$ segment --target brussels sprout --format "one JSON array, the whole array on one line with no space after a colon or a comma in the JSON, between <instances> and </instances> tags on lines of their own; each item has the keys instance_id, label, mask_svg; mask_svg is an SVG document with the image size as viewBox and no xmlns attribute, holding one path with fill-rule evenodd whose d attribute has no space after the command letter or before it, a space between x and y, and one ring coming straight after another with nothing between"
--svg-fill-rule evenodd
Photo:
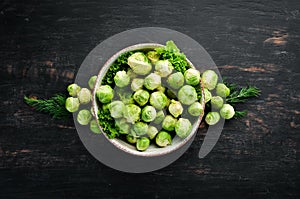
<instances>
[{"instance_id":1,"label":"brussels sprout","mask_svg":"<svg viewBox=\"0 0 300 199\"><path fill-rule=\"evenodd\" d=\"M200 82L200 72L198 70L190 68L191 69L186 70L184 74L185 79L187 84L195 86L199 84Z\"/></svg>"},{"instance_id":2,"label":"brussels sprout","mask_svg":"<svg viewBox=\"0 0 300 199\"><path fill-rule=\"evenodd\" d=\"M150 145L150 141L147 137L144 137L137 139L136 146L137 150L141 151L145 151L149 146Z\"/></svg>"},{"instance_id":3,"label":"brussels sprout","mask_svg":"<svg viewBox=\"0 0 300 199\"><path fill-rule=\"evenodd\" d=\"M235 114L234 108L229 104L224 104L220 110L220 114L222 118L227 119L231 119Z\"/></svg>"},{"instance_id":4,"label":"brussels sprout","mask_svg":"<svg viewBox=\"0 0 300 199\"><path fill-rule=\"evenodd\" d=\"M180 115L182 114L183 110L183 108L180 102L173 100L171 100L171 102L168 108L169 112L176 118Z\"/></svg>"},{"instance_id":5,"label":"brussels sprout","mask_svg":"<svg viewBox=\"0 0 300 199\"><path fill-rule=\"evenodd\" d=\"M92 118L92 116L89 110L83 109L81 110L80 110L77 116L77 120L79 124L84 125L90 124L89 123Z\"/></svg>"},{"instance_id":6,"label":"brussels sprout","mask_svg":"<svg viewBox=\"0 0 300 199\"><path fill-rule=\"evenodd\" d=\"M220 119L220 114L217 112L211 112L207 113L207 114L205 118L206 123L209 125L215 125Z\"/></svg>"},{"instance_id":7,"label":"brussels sprout","mask_svg":"<svg viewBox=\"0 0 300 199\"><path fill-rule=\"evenodd\" d=\"M164 120L165 116L164 112L161 110L162 111L158 111L156 115L156 117L153 122L155 124L159 124Z\"/></svg>"},{"instance_id":8,"label":"brussels sprout","mask_svg":"<svg viewBox=\"0 0 300 199\"><path fill-rule=\"evenodd\" d=\"M78 109L80 104L78 98L70 97L69 96L66 100L65 104L65 108L70 112L76 112Z\"/></svg>"},{"instance_id":9,"label":"brussels sprout","mask_svg":"<svg viewBox=\"0 0 300 199\"><path fill-rule=\"evenodd\" d=\"M160 131L157 135L155 140L157 145L161 147L166 147L167 145L171 145L172 141L171 135L168 132L164 131Z\"/></svg>"},{"instance_id":10,"label":"brussels sprout","mask_svg":"<svg viewBox=\"0 0 300 199\"><path fill-rule=\"evenodd\" d=\"M134 91L136 91L142 88L144 84L144 79L139 78L135 78L134 80L133 78L131 85L131 89Z\"/></svg>"},{"instance_id":11,"label":"brussels sprout","mask_svg":"<svg viewBox=\"0 0 300 199\"><path fill-rule=\"evenodd\" d=\"M156 62L155 67L156 73L162 77L166 77L172 73L173 67L171 63L167 60L160 60Z\"/></svg>"},{"instance_id":12,"label":"brussels sprout","mask_svg":"<svg viewBox=\"0 0 300 199\"><path fill-rule=\"evenodd\" d=\"M158 55L156 51L149 51L146 55L149 60L150 60L152 64L154 64L158 61L160 56Z\"/></svg>"},{"instance_id":13,"label":"brussels sprout","mask_svg":"<svg viewBox=\"0 0 300 199\"><path fill-rule=\"evenodd\" d=\"M150 95L148 91L141 89L138 90L134 93L133 98L140 106L144 106L148 101Z\"/></svg>"},{"instance_id":14,"label":"brussels sprout","mask_svg":"<svg viewBox=\"0 0 300 199\"><path fill-rule=\"evenodd\" d=\"M133 72L133 71L130 67L127 71L127 75L131 78L129 79L133 79L137 77L137 74Z\"/></svg>"},{"instance_id":15,"label":"brussels sprout","mask_svg":"<svg viewBox=\"0 0 300 199\"><path fill-rule=\"evenodd\" d=\"M152 106L146 106L142 109L142 112L141 116L142 120L146 122L150 122L154 120L156 117L156 111L154 107Z\"/></svg>"},{"instance_id":16,"label":"brussels sprout","mask_svg":"<svg viewBox=\"0 0 300 199\"><path fill-rule=\"evenodd\" d=\"M151 140L155 137L158 132L157 128L153 126L149 126L148 129L147 134Z\"/></svg>"},{"instance_id":17,"label":"brussels sprout","mask_svg":"<svg viewBox=\"0 0 300 199\"><path fill-rule=\"evenodd\" d=\"M109 106L110 113L113 118L119 118L123 117L123 115L125 107L124 103L121 101L114 101L110 103L110 108Z\"/></svg>"},{"instance_id":18,"label":"brussels sprout","mask_svg":"<svg viewBox=\"0 0 300 199\"><path fill-rule=\"evenodd\" d=\"M176 123L175 128L176 135L183 139L184 138L185 138L190 134L192 127L192 125L189 120L184 118L180 118Z\"/></svg>"},{"instance_id":19,"label":"brussels sprout","mask_svg":"<svg viewBox=\"0 0 300 199\"><path fill-rule=\"evenodd\" d=\"M97 80L97 76L93 76L89 79L88 84L90 89L94 89L96 78Z\"/></svg>"},{"instance_id":20,"label":"brussels sprout","mask_svg":"<svg viewBox=\"0 0 300 199\"><path fill-rule=\"evenodd\" d=\"M110 103L106 103L108 104L103 104L102 106L102 110L104 110L106 112L110 113L109 108L110 110Z\"/></svg>"},{"instance_id":21,"label":"brussels sprout","mask_svg":"<svg viewBox=\"0 0 300 199\"><path fill-rule=\"evenodd\" d=\"M184 77L182 73L181 72L177 72L172 74L167 78L167 82L170 87L174 89L178 89L183 86L184 82Z\"/></svg>"},{"instance_id":22,"label":"brussels sprout","mask_svg":"<svg viewBox=\"0 0 300 199\"><path fill-rule=\"evenodd\" d=\"M166 107L167 103L167 99L168 99L165 94L159 91L155 92L153 92L150 97L150 104L154 107L159 110L164 109L162 108Z\"/></svg>"},{"instance_id":23,"label":"brussels sprout","mask_svg":"<svg viewBox=\"0 0 300 199\"><path fill-rule=\"evenodd\" d=\"M133 54L128 58L128 65L130 66L134 73L141 75L145 75L149 73L152 70L152 66L150 62L146 56L142 53L141 52L137 52Z\"/></svg>"},{"instance_id":24,"label":"brussels sprout","mask_svg":"<svg viewBox=\"0 0 300 199\"><path fill-rule=\"evenodd\" d=\"M92 120L90 123L90 129L93 133L98 134L102 133L101 132L100 129L97 124L97 121L96 120Z\"/></svg>"},{"instance_id":25,"label":"brussels sprout","mask_svg":"<svg viewBox=\"0 0 300 199\"><path fill-rule=\"evenodd\" d=\"M125 87L126 86L130 83L130 78L126 73L125 71L118 71L115 76L114 79L114 81L116 85L117 86L121 88Z\"/></svg>"},{"instance_id":26,"label":"brussels sprout","mask_svg":"<svg viewBox=\"0 0 300 199\"><path fill-rule=\"evenodd\" d=\"M137 142L137 138L129 134L127 136L126 134L126 139L129 143L134 144Z\"/></svg>"},{"instance_id":27,"label":"brussels sprout","mask_svg":"<svg viewBox=\"0 0 300 199\"><path fill-rule=\"evenodd\" d=\"M190 105L197 100L197 94L195 88L189 85L186 85L181 88L180 89L178 92L178 98L180 102L186 105Z\"/></svg>"},{"instance_id":28,"label":"brussels sprout","mask_svg":"<svg viewBox=\"0 0 300 199\"><path fill-rule=\"evenodd\" d=\"M132 104L134 103L133 94L130 92L126 91L125 92L123 88L122 91L117 92L117 94L122 102L125 104Z\"/></svg>"},{"instance_id":29,"label":"brussels sprout","mask_svg":"<svg viewBox=\"0 0 300 199\"><path fill-rule=\"evenodd\" d=\"M222 83L218 83L216 87L216 93L218 96L225 97L229 96L230 92L230 90L226 85Z\"/></svg>"},{"instance_id":30,"label":"brussels sprout","mask_svg":"<svg viewBox=\"0 0 300 199\"><path fill-rule=\"evenodd\" d=\"M166 89L166 88L161 85L157 87L157 91L160 91L164 93Z\"/></svg>"},{"instance_id":31,"label":"brussels sprout","mask_svg":"<svg viewBox=\"0 0 300 199\"><path fill-rule=\"evenodd\" d=\"M132 123L132 124L139 120L140 119L141 109L140 107L134 104L128 104L130 105L126 105L124 111L124 118L126 118L127 122Z\"/></svg>"},{"instance_id":32,"label":"brussels sprout","mask_svg":"<svg viewBox=\"0 0 300 199\"><path fill-rule=\"evenodd\" d=\"M90 102L92 95L91 97L91 92L90 90L86 88L82 88L78 93L77 95L80 103L82 104L86 104Z\"/></svg>"},{"instance_id":33,"label":"brussels sprout","mask_svg":"<svg viewBox=\"0 0 300 199\"><path fill-rule=\"evenodd\" d=\"M142 122L138 122L134 124L133 125L133 129L132 129L137 136L141 136L147 134L148 129L148 125L146 123Z\"/></svg>"},{"instance_id":34,"label":"brussels sprout","mask_svg":"<svg viewBox=\"0 0 300 199\"><path fill-rule=\"evenodd\" d=\"M113 89L108 85L103 85L98 88L97 87L96 95L100 102L103 103L107 103L111 101L113 99L114 95Z\"/></svg>"},{"instance_id":35,"label":"brussels sprout","mask_svg":"<svg viewBox=\"0 0 300 199\"><path fill-rule=\"evenodd\" d=\"M81 87L74 83L75 84L70 84L67 88L67 90L70 96L75 97L79 91L80 91Z\"/></svg>"},{"instance_id":36,"label":"brussels sprout","mask_svg":"<svg viewBox=\"0 0 300 199\"><path fill-rule=\"evenodd\" d=\"M194 102L193 104L189 106L188 111L189 114L193 116L200 116L203 112L203 106L198 102Z\"/></svg>"},{"instance_id":37,"label":"brussels sprout","mask_svg":"<svg viewBox=\"0 0 300 199\"><path fill-rule=\"evenodd\" d=\"M124 134L129 134L130 130L130 126L127 122L126 124L126 119L124 118L116 120L115 121L115 125L118 129L119 133Z\"/></svg>"},{"instance_id":38,"label":"brussels sprout","mask_svg":"<svg viewBox=\"0 0 300 199\"><path fill-rule=\"evenodd\" d=\"M223 105L224 102L222 97L218 96L214 96L211 98L211 102L212 108L220 109Z\"/></svg>"},{"instance_id":39,"label":"brussels sprout","mask_svg":"<svg viewBox=\"0 0 300 199\"><path fill-rule=\"evenodd\" d=\"M209 90L213 90L216 86L217 85L218 77L215 71L211 70L207 70L203 72L202 76L202 80L203 86Z\"/></svg>"},{"instance_id":40,"label":"brussels sprout","mask_svg":"<svg viewBox=\"0 0 300 199\"><path fill-rule=\"evenodd\" d=\"M168 88L166 92L167 97L170 99L177 99L176 92L169 88Z\"/></svg>"},{"instance_id":41,"label":"brussels sprout","mask_svg":"<svg viewBox=\"0 0 300 199\"><path fill-rule=\"evenodd\" d=\"M206 88L204 88L204 92L205 102L206 103L210 101L212 96L211 92Z\"/></svg>"},{"instance_id":42,"label":"brussels sprout","mask_svg":"<svg viewBox=\"0 0 300 199\"><path fill-rule=\"evenodd\" d=\"M153 90L157 88L161 85L161 77L158 75L154 73L149 74L145 79L144 82L144 86L149 90Z\"/></svg>"},{"instance_id":43,"label":"brussels sprout","mask_svg":"<svg viewBox=\"0 0 300 199\"><path fill-rule=\"evenodd\" d=\"M175 128L175 124L176 126L177 119L173 118L171 115L167 115L164 119L162 123L162 128L168 131L173 131Z\"/></svg>"}]
</instances>

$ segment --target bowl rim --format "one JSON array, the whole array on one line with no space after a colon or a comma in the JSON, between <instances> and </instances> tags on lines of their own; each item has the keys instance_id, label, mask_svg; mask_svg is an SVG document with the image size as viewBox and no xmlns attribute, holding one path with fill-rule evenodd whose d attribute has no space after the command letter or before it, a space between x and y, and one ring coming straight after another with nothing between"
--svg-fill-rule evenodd
<instances>
[{"instance_id":1,"label":"bowl rim","mask_svg":"<svg viewBox=\"0 0 300 199\"><path fill-rule=\"evenodd\" d=\"M138 43L140 44L135 44L124 48L117 52L109 58L101 68L97 76L92 94L92 107L93 115L96 121L98 126L105 138L120 150L130 154L138 156L151 157L160 156L168 154L177 150L183 146L196 134L204 114L205 104L204 88L200 78L201 90L202 94L201 103L203 110L202 114L198 118L197 122L193 125L191 133L187 137L183 139L175 146L169 145L165 147L172 147L168 150L163 151L159 152L155 151L150 152L144 151L139 151L135 149L132 149L120 143L125 141L117 138L110 139L103 130L99 123L98 116L97 111L98 113L98 107L96 93L97 88L101 85L101 82L109 68L120 55L126 52L145 49L153 49L159 47L163 47L164 45L157 43ZM188 58L185 59L191 67L196 68ZM104 72L105 74L101 76Z\"/></svg>"}]
</instances>

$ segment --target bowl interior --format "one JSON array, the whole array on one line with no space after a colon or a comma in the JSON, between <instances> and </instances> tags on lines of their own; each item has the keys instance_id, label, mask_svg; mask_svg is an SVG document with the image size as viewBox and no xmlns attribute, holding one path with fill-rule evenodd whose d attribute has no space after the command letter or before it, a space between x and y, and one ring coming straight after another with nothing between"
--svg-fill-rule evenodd
<instances>
[{"instance_id":1,"label":"bowl interior","mask_svg":"<svg viewBox=\"0 0 300 199\"><path fill-rule=\"evenodd\" d=\"M118 148L123 151L134 155L141 156L158 156L173 152L178 149L189 141L196 133L202 119L203 114L199 116L197 120L193 123L192 132L184 139L182 139L177 136L173 137L172 144L167 146L163 148L158 147L152 144L149 147L146 151L141 152L136 150L135 146L132 145L118 138L110 139L108 137L104 132L98 121L98 117L97 113L99 108L96 97L96 90L94 89L93 93L92 104L93 109L96 120L100 129L108 140L110 142ZM140 50L152 50L163 45L155 43L144 43L142 44L137 44L123 49L112 56L103 66L99 72L95 84L95 88L100 87L102 80L107 72L109 68L120 55L126 52ZM205 107L204 98L201 98L201 103L204 109ZM195 68L191 62L187 59L188 64L193 68ZM201 83L202 93L202 97L204 95L203 87Z\"/></svg>"}]
</instances>

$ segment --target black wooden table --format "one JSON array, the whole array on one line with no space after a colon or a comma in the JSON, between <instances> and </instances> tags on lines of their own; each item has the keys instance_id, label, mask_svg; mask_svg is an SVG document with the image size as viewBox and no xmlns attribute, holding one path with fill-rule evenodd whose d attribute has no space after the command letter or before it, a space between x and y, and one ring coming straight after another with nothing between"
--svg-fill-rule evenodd
<instances>
[{"instance_id":1,"label":"black wooden table","mask_svg":"<svg viewBox=\"0 0 300 199\"><path fill-rule=\"evenodd\" d=\"M300 55L300 3L296 1L122 1L95 1L87 2L74 0L70 1L19 1L9 0L0 2L0 83L0 107L0 198L76 198L87 197L110 198L205 198L299 198L299 160L296 155L299 151L300 116L300 81ZM23 96L31 94L44 98L49 97L58 92L64 92L67 85L73 82L81 62L92 48L110 36L128 29L148 26L155 26L173 29L188 35L204 46L219 67L223 76L227 76L229 82L237 82L242 85L252 84L262 89L262 96L236 108L241 109L249 109L248 115L242 119L227 122L217 145L205 159L196 158L206 130L201 128L192 145L182 157L164 169L144 174L130 174L117 171L105 166L92 157L82 144L76 132L72 119L66 122L53 120L47 115L35 112L23 102Z\"/></svg>"}]
</instances>

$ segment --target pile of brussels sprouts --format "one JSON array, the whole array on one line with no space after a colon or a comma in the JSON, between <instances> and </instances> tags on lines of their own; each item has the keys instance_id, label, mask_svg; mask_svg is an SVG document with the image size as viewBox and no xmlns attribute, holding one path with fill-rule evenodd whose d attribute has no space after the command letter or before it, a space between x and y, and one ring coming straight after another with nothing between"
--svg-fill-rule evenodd
<instances>
[{"instance_id":1,"label":"pile of brussels sprouts","mask_svg":"<svg viewBox=\"0 0 300 199\"><path fill-rule=\"evenodd\" d=\"M115 121L115 125L118 131L127 142L136 146L137 150L142 151L146 150L149 146L151 142L156 143L157 146L164 147L172 143L172 139L176 135L183 139L187 137L191 132L193 124L203 112L203 107L199 101L201 100L196 91L197 86L201 88L201 76L198 70L191 68L182 73L175 70L169 60L160 60L155 51L149 51L147 52L136 52L129 57L127 63L130 67L127 71L123 70L117 71L113 79L116 88L113 88L109 85L102 85L97 88L96 93L100 109L108 110L111 116Z\"/></svg>"}]
</instances>

